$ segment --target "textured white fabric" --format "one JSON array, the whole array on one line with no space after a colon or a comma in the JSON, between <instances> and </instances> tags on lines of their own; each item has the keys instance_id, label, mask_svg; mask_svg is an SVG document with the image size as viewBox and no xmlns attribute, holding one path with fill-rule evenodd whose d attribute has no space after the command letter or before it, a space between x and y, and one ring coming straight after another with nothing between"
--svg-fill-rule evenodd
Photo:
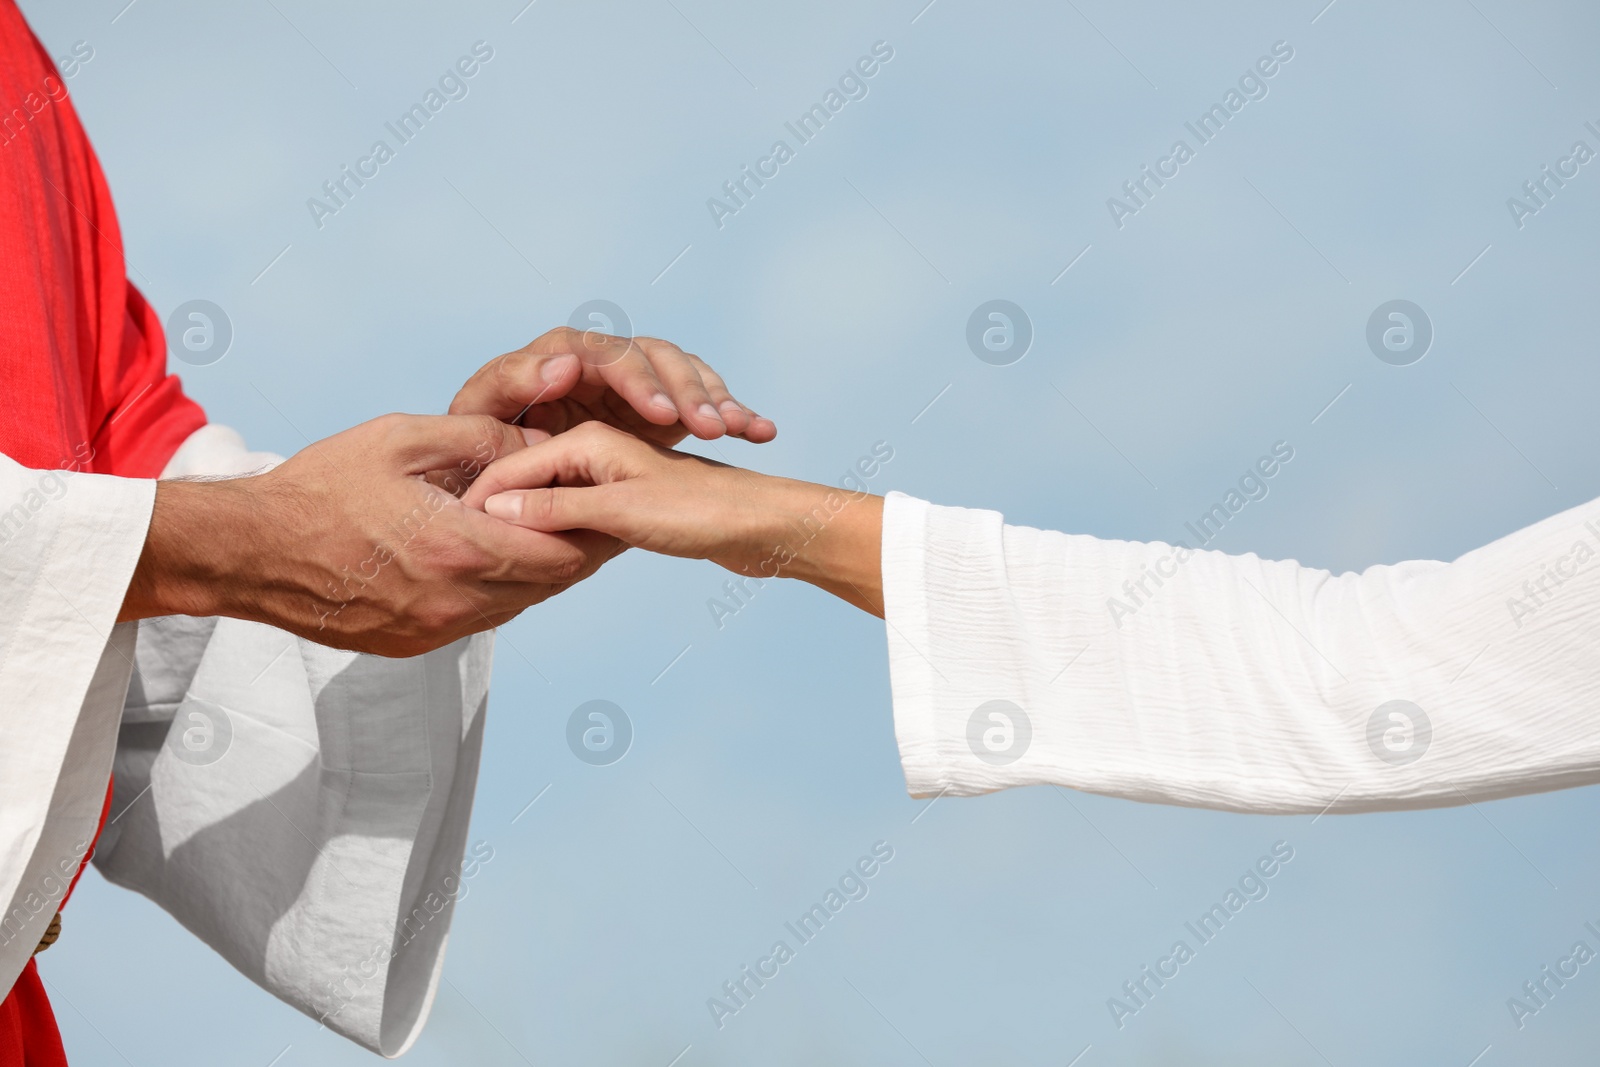
<instances>
[{"instance_id":1,"label":"textured white fabric","mask_svg":"<svg viewBox=\"0 0 1600 1067\"><path fill-rule=\"evenodd\" d=\"M338 652L256 623L174 618L142 622L137 657L140 672L130 689L117 752L113 819L93 859L108 880L150 897L251 979L292 1005L377 1052L398 1056L416 1039L435 995L461 873L481 741L492 643L482 635L414 659L396 660Z\"/></svg>"},{"instance_id":2,"label":"textured white fabric","mask_svg":"<svg viewBox=\"0 0 1600 1067\"><path fill-rule=\"evenodd\" d=\"M1552 517L1446 563L1421 560L1338 575L1297 564L1009 526L994 512L942 507L892 493L885 504L882 560L896 732L909 791L916 796L975 794L1018 785L1049 783L1139 800L1257 812L1355 811L1440 806L1600 782L1600 500Z\"/></svg>"},{"instance_id":3,"label":"textured white fabric","mask_svg":"<svg viewBox=\"0 0 1600 1067\"><path fill-rule=\"evenodd\" d=\"M271 453L249 451L242 437L233 428L218 424L209 424L196 430L177 449L161 475L162 479L227 477L254 474L270 469L280 463L282 458Z\"/></svg>"},{"instance_id":4,"label":"textured white fabric","mask_svg":"<svg viewBox=\"0 0 1600 1067\"><path fill-rule=\"evenodd\" d=\"M63 471L31 471L0 455L0 906L0 991L11 989L54 915L94 835L103 804L123 696L132 667L135 627L115 622L144 541L154 496L154 483Z\"/></svg>"},{"instance_id":5,"label":"textured white fabric","mask_svg":"<svg viewBox=\"0 0 1600 1067\"><path fill-rule=\"evenodd\" d=\"M28 471L0 456L0 502L20 502L0 517L0 858L0 989L9 989L49 921L96 826L115 749L115 793L111 819L93 860L107 879L146 894L261 986L376 1052L397 1056L416 1040L436 992L461 871L481 741L493 638L482 634L413 660L394 660L336 652L261 625L232 620L170 618L112 627L145 537L154 482ZM270 467L277 457L246 451L236 432L208 425L181 446L163 477L231 476Z\"/></svg>"}]
</instances>

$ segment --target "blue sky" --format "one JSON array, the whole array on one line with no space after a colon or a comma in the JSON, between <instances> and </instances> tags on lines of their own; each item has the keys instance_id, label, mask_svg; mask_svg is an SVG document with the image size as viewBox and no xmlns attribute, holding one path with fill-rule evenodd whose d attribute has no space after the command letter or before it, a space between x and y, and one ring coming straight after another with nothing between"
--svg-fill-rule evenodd
<instances>
[{"instance_id":1,"label":"blue sky","mask_svg":"<svg viewBox=\"0 0 1600 1067\"><path fill-rule=\"evenodd\" d=\"M22 5L54 56L85 40L95 54L68 83L119 202L131 276L163 312L196 298L225 308L235 335L225 359L182 371L189 392L258 448L285 452L386 410L439 411L470 371L602 298L625 307L635 327L699 352L781 428L777 443L697 449L767 471L831 482L879 440L895 450L874 488L1004 511L1011 521L1110 537L1171 540L1280 439L1296 456L1214 545L1341 570L1418 557L1446 559L1598 493L1593 294L1600 170L1587 164L1520 226L1506 202L1600 125L1599 11L1577 3L1494 0L1073 4L905 0L756 7L709 0L402 5L95 0L81 5ZM1417 814L1270 818L1170 809L1040 788L925 806L906 797L894 745L882 624L805 587L771 587L718 631L706 606L726 577L710 565L632 555L502 630L473 837L495 849L457 914L444 991L409 1063L850 1064L1360 1064L1569 1062L1593 1045L1600 976L1588 967L1519 1032L1505 1001L1600 921L1595 789ZM154 907L89 875L45 968L76 1063L302 1067L371 1059L250 985ZM1280 840L1295 851L1257 900L1121 1030L1105 1004ZM880 840L895 854L828 928L720 1030L704 1004ZM481 40L493 54L429 123L321 226L308 203ZM1106 202L1160 158L1279 41L1294 56L1120 228ZM632 750L609 767L580 762L565 745L568 714L594 698L615 701L633 721ZM1035 334L1025 359L994 367L967 349L967 318L991 298L1022 306ZM1367 348L1367 318L1395 298L1421 306L1435 334L1420 362L1394 367ZM894 54L809 144L785 131L881 40ZM720 229L706 201L787 138L795 155Z\"/></svg>"}]
</instances>

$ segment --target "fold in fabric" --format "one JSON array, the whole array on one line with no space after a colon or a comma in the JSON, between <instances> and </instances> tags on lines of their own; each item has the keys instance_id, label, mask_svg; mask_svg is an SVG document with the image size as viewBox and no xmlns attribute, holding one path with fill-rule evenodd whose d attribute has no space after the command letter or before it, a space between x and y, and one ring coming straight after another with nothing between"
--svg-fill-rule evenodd
<instances>
[{"instance_id":1,"label":"fold in fabric","mask_svg":"<svg viewBox=\"0 0 1600 1067\"><path fill-rule=\"evenodd\" d=\"M416 1039L435 995L460 879L483 727L492 645L488 637L470 638L412 660L390 660L327 649L266 626L235 620L169 619L142 624L138 649L139 679L130 690L118 747L112 819L93 860L106 879L150 897L252 980L290 1004L374 1051L398 1056Z\"/></svg>"},{"instance_id":2,"label":"fold in fabric","mask_svg":"<svg viewBox=\"0 0 1600 1067\"><path fill-rule=\"evenodd\" d=\"M98 826L116 738L117 723L134 656L134 627L115 622L142 548L154 497L154 483L65 471L30 470L0 455L0 532L0 725L0 905L0 991L12 988L65 896Z\"/></svg>"},{"instance_id":3,"label":"fold in fabric","mask_svg":"<svg viewBox=\"0 0 1600 1067\"><path fill-rule=\"evenodd\" d=\"M396 1057L416 1041L437 990L461 874L480 751L493 644L491 634L468 638L424 656L398 660L331 650L267 626L238 620L170 617L139 623L136 676L127 691L116 754L114 807L93 862L108 880L148 896L260 986L375 1052ZM231 476L265 469L277 457L246 451L236 432L212 425L196 433L175 453L165 477Z\"/></svg>"}]
</instances>

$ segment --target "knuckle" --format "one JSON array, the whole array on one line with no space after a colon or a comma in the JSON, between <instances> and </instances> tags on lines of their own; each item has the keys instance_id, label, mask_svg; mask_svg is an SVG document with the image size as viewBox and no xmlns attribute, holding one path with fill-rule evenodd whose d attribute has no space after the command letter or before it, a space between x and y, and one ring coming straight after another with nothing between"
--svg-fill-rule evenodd
<instances>
[{"instance_id":1,"label":"knuckle","mask_svg":"<svg viewBox=\"0 0 1600 1067\"><path fill-rule=\"evenodd\" d=\"M451 518L429 527L416 536L414 542L406 545L403 558L408 565L406 576L419 603L430 603L441 590L450 590L452 584L470 573L477 554L474 546Z\"/></svg>"},{"instance_id":2,"label":"knuckle","mask_svg":"<svg viewBox=\"0 0 1600 1067\"><path fill-rule=\"evenodd\" d=\"M455 632L479 617L479 613L464 591L451 585L438 590L436 594L429 598L426 609L429 624L430 636Z\"/></svg>"},{"instance_id":3,"label":"knuckle","mask_svg":"<svg viewBox=\"0 0 1600 1067\"><path fill-rule=\"evenodd\" d=\"M508 371L515 369L512 365L513 357L526 358L517 353L508 353L497 357L484 368L484 372L492 383L494 391L503 395L505 391Z\"/></svg>"},{"instance_id":4,"label":"knuckle","mask_svg":"<svg viewBox=\"0 0 1600 1067\"><path fill-rule=\"evenodd\" d=\"M497 454L505 436L506 424L488 414L475 414L467 417L470 421L466 426L476 440L486 441Z\"/></svg>"},{"instance_id":5,"label":"knuckle","mask_svg":"<svg viewBox=\"0 0 1600 1067\"><path fill-rule=\"evenodd\" d=\"M550 514L552 507L550 500L552 491L525 490L515 493L515 501L518 515L512 520L514 524L526 527L537 527L540 522Z\"/></svg>"},{"instance_id":6,"label":"knuckle","mask_svg":"<svg viewBox=\"0 0 1600 1067\"><path fill-rule=\"evenodd\" d=\"M551 580L560 583L576 581L583 576L588 566L588 559L579 549L572 548L563 552L551 560L547 569Z\"/></svg>"},{"instance_id":7,"label":"knuckle","mask_svg":"<svg viewBox=\"0 0 1600 1067\"><path fill-rule=\"evenodd\" d=\"M456 395L446 413L452 415L470 413L474 406L483 403L485 393L502 393L504 388L503 376L507 359L517 353L507 353L493 358L475 371Z\"/></svg>"},{"instance_id":8,"label":"knuckle","mask_svg":"<svg viewBox=\"0 0 1600 1067\"><path fill-rule=\"evenodd\" d=\"M625 450L634 440L627 432L603 423L595 423L596 429L590 432L591 440L585 444L589 454L602 460L612 459Z\"/></svg>"},{"instance_id":9,"label":"knuckle","mask_svg":"<svg viewBox=\"0 0 1600 1067\"><path fill-rule=\"evenodd\" d=\"M661 338L651 337L640 337L636 339L640 342L642 347L652 350L651 354L672 355L682 356L687 355L677 344Z\"/></svg>"},{"instance_id":10,"label":"knuckle","mask_svg":"<svg viewBox=\"0 0 1600 1067\"><path fill-rule=\"evenodd\" d=\"M457 612L453 606L439 597L431 597L416 605L412 613L412 620L417 632L401 638L401 642L424 643L434 636L449 629L456 621Z\"/></svg>"},{"instance_id":11,"label":"knuckle","mask_svg":"<svg viewBox=\"0 0 1600 1067\"><path fill-rule=\"evenodd\" d=\"M371 425L378 435L383 445L392 448L404 447L410 440L411 417L400 413L387 413L372 420Z\"/></svg>"},{"instance_id":12,"label":"knuckle","mask_svg":"<svg viewBox=\"0 0 1600 1067\"><path fill-rule=\"evenodd\" d=\"M447 578L457 580L469 580L476 576L493 562L490 555L473 542L463 537L452 539L433 548L436 564ZM452 590L450 602L461 608L461 594Z\"/></svg>"}]
</instances>

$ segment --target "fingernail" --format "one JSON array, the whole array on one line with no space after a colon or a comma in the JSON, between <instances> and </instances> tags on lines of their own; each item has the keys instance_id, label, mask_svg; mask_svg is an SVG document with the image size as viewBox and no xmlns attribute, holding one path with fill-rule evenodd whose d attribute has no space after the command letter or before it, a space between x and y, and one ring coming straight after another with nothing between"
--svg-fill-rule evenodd
<instances>
[{"instance_id":1,"label":"fingernail","mask_svg":"<svg viewBox=\"0 0 1600 1067\"><path fill-rule=\"evenodd\" d=\"M548 432L541 429L525 427L520 427L522 435L526 444L533 445L541 443L549 439L551 436Z\"/></svg>"},{"instance_id":2,"label":"fingernail","mask_svg":"<svg viewBox=\"0 0 1600 1067\"><path fill-rule=\"evenodd\" d=\"M502 493L491 496L484 501L484 510L488 515L507 521L515 521L521 516L521 508L517 496L511 493Z\"/></svg>"},{"instance_id":3,"label":"fingernail","mask_svg":"<svg viewBox=\"0 0 1600 1067\"><path fill-rule=\"evenodd\" d=\"M546 360L542 365L540 371L541 380L547 384L554 384L567 374L578 361L578 357L574 354L565 354Z\"/></svg>"},{"instance_id":4,"label":"fingernail","mask_svg":"<svg viewBox=\"0 0 1600 1067\"><path fill-rule=\"evenodd\" d=\"M656 407L676 413L677 407L668 396L663 393L657 393L651 399L651 404Z\"/></svg>"},{"instance_id":5,"label":"fingernail","mask_svg":"<svg viewBox=\"0 0 1600 1067\"><path fill-rule=\"evenodd\" d=\"M729 413L738 414L743 414L742 406L733 400L724 401L719 405L719 409L725 420Z\"/></svg>"},{"instance_id":6,"label":"fingernail","mask_svg":"<svg viewBox=\"0 0 1600 1067\"><path fill-rule=\"evenodd\" d=\"M699 414L708 419L716 421L718 424L722 424L722 419L716 409L710 403L702 403L697 409Z\"/></svg>"}]
</instances>

